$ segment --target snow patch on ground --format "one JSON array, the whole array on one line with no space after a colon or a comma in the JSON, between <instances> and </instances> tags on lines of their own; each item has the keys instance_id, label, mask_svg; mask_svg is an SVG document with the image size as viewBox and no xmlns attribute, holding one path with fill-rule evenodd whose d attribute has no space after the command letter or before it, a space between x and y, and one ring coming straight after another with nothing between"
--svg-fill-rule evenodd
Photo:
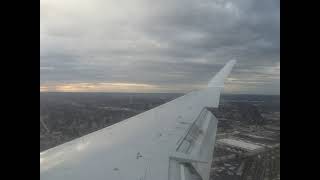
<instances>
[{"instance_id":1,"label":"snow patch on ground","mask_svg":"<svg viewBox=\"0 0 320 180\"><path fill-rule=\"evenodd\" d=\"M242 141L242 140L231 139L229 138L225 138L223 139L219 139L218 142L219 143L232 146L238 147L243 149L250 150L250 151L255 150L263 147L255 144L254 144Z\"/></svg>"}]
</instances>

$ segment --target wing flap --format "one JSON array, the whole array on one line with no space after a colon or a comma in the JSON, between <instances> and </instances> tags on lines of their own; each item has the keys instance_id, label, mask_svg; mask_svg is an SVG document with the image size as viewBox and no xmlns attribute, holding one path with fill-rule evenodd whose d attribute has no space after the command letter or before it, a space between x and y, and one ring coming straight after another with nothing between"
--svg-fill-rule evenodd
<instances>
[{"instance_id":1,"label":"wing flap","mask_svg":"<svg viewBox=\"0 0 320 180\"><path fill-rule=\"evenodd\" d=\"M184 167L183 168L189 171L183 171L196 176L200 176L204 180L209 179L209 175L214 147L217 128L217 123L218 121L211 111L206 108L204 108L194 122L190 127L178 145L176 152L178 153L171 157L171 164L177 163ZM174 172L174 170L169 170L169 179L175 179L178 172ZM195 169L197 173L189 173L193 171L189 168ZM171 175L175 178L170 178Z\"/></svg>"}]
</instances>

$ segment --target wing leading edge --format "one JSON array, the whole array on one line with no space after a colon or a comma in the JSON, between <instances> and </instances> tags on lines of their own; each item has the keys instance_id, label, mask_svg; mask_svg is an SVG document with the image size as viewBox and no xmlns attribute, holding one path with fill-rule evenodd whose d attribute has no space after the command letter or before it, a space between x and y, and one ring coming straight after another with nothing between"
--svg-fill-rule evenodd
<instances>
[{"instance_id":1,"label":"wing leading edge","mask_svg":"<svg viewBox=\"0 0 320 180\"><path fill-rule=\"evenodd\" d=\"M217 126L217 119L206 107L217 107L219 103L220 95L224 82L236 62L233 60L227 63L210 81L207 88L189 93L172 101L113 125L66 143L40 153L40 179L91 179L98 180L102 179L119 180L133 179L142 180L161 180L165 179L174 180L200 179L204 180L208 180L209 176Z\"/></svg>"}]
</instances>

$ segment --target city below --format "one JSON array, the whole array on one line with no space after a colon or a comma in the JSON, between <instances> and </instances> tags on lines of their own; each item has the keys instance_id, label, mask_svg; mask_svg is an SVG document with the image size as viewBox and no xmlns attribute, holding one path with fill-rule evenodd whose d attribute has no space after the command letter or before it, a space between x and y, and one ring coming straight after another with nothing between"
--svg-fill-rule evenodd
<instances>
[{"instance_id":1,"label":"city below","mask_svg":"<svg viewBox=\"0 0 320 180\"><path fill-rule=\"evenodd\" d=\"M209 108L218 119L218 129L210 178L216 180L230 180L249 179L253 180L266 179L273 180L280 179L280 95L222 95L221 98L219 108ZM40 152L111 125L177 98L184 94L154 93L64 93L42 92L40 95Z\"/></svg>"}]
</instances>

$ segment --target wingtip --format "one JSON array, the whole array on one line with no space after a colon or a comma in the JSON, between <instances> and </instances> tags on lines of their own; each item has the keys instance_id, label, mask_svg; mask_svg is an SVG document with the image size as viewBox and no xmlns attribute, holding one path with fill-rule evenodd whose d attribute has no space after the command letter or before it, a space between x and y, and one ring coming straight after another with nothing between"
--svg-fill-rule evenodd
<instances>
[{"instance_id":1,"label":"wingtip","mask_svg":"<svg viewBox=\"0 0 320 180\"><path fill-rule=\"evenodd\" d=\"M233 65L237 63L237 60L236 59L233 59L229 60L227 64L232 64Z\"/></svg>"},{"instance_id":2,"label":"wingtip","mask_svg":"<svg viewBox=\"0 0 320 180\"><path fill-rule=\"evenodd\" d=\"M229 60L225 65L211 80L208 84L208 87L222 87L224 84L224 82L227 77L230 73L233 67L236 64L237 60L235 59L231 59L233 60Z\"/></svg>"}]
</instances>

